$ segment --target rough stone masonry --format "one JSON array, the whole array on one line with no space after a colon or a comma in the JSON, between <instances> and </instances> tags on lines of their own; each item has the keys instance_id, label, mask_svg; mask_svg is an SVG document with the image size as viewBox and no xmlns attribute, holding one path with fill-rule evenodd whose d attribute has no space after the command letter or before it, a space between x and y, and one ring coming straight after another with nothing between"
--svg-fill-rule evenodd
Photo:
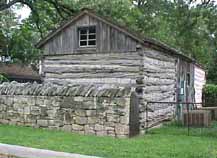
<instances>
[{"instance_id":1,"label":"rough stone masonry","mask_svg":"<svg viewBox=\"0 0 217 158\"><path fill-rule=\"evenodd\" d=\"M138 102L136 96L130 87L113 87L107 88L102 86L90 85L63 85L61 86L48 83L44 84L18 83L13 82L9 83L4 83L0 85L0 123L5 124L21 125L39 128L44 128L60 130L79 133L82 134L91 134L101 136L126 137L137 134L139 131L138 108L137 106Z\"/></svg>"}]
</instances>

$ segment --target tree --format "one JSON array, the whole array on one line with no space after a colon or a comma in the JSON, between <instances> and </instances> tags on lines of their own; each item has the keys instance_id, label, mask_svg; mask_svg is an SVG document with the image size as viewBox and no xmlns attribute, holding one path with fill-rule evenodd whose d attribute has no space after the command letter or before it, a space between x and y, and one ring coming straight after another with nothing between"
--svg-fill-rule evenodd
<instances>
[{"instance_id":1,"label":"tree","mask_svg":"<svg viewBox=\"0 0 217 158\"><path fill-rule=\"evenodd\" d=\"M0 12L0 39L2 42L1 46L2 50L1 54L0 55L5 55L9 56L9 45L10 41L12 38L12 36L14 32L17 28L18 27L18 23L14 13L10 10L11 9Z\"/></svg>"},{"instance_id":2,"label":"tree","mask_svg":"<svg viewBox=\"0 0 217 158\"><path fill-rule=\"evenodd\" d=\"M33 29L31 24L28 20L23 23L24 24L19 24L17 19L15 15L12 10L9 9L4 11L0 12L0 29L1 27L0 34L1 48L2 50L0 55L5 56L9 56L13 58L13 60L20 61L24 63L28 63L34 61L39 55L39 51L34 49L34 43L38 42L39 36L38 32Z\"/></svg>"},{"instance_id":3,"label":"tree","mask_svg":"<svg viewBox=\"0 0 217 158\"><path fill-rule=\"evenodd\" d=\"M0 3L0 11L2 11L8 9L14 5L19 4L28 6L31 9L33 18L37 28L41 35L41 37L43 37L43 33L42 31L39 23L40 23L41 18L39 14L40 10L41 11L37 6L39 6L36 4L43 4L41 3L47 4L51 6L53 6L58 14L61 18L65 19L70 16L74 13L74 10L72 9L68 6L63 3L61 2L63 1L55 0L7 0Z\"/></svg>"}]
</instances>

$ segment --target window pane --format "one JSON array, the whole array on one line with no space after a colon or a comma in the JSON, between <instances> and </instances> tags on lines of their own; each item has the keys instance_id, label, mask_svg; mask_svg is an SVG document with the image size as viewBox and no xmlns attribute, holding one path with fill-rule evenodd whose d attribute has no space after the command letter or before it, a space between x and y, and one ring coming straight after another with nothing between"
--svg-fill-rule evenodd
<instances>
[{"instance_id":1,"label":"window pane","mask_svg":"<svg viewBox=\"0 0 217 158\"><path fill-rule=\"evenodd\" d=\"M96 40L92 40L94 41L88 41L88 45L93 46L97 45L96 44Z\"/></svg>"},{"instance_id":2,"label":"window pane","mask_svg":"<svg viewBox=\"0 0 217 158\"><path fill-rule=\"evenodd\" d=\"M80 46L87 46L87 41L80 41Z\"/></svg>"},{"instance_id":3,"label":"window pane","mask_svg":"<svg viewBox=\"0 0 217 158\"><path fill-rule=\"evenodd\" d=\"M80 29L80 34L87 34L87 29Z\"/></svg>"},{"instance_id":4,"label":"window pane","mask_svg":"<svg viewBox=\"0 0 217 158\"><path fill-rule=\"evenodd\" d=\"M96 35L95 34L93 35L89 35L89 39L96 39Z\"/></svg>"},{"instance_id":5,"label":"window pane","mask_svg":"<svg viewBox=\"0 0 217 158\"><path fill-rule=\"evenodd\" d=\"M94 27L90 27L89 30L90 35L92 33L96 33L96 28Z\"/></svg>"},{"instance_id":6,"label":"window pane","mask_svg":"<svg viewBox=\"0 0 217 158\"><path fill-rule=\"evenodd\" d=\"M87 40L87 35L80 35L80 40Z\"/></svg>"}]
</instances>

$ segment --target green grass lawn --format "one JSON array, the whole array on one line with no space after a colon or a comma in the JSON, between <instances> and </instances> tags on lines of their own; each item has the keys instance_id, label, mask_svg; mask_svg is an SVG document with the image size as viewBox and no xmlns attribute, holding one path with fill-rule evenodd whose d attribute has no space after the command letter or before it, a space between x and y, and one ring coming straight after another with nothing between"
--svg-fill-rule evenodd
<instances>
[{"instance_id":1,"label":"green grass lawn","mask_svg":"<svg viewBox=\"0 0 217 158\"><path fill-rule=\"evenodd\" d=\"M174 125L165 125L161 128L151 130L147 135L137 137L129 139L117 139L109 137L84 136L76 134L69 133L57 131L52 131L40 129L35 129L27 127L20 127L4 125L0 125L0 143L4 143L20 145L31 147L47 149L58 151L77 153L97 156L111 158L217 158L217 126L209 129L191 129L190 136L187 136L187 129L185 128L178 127Z\"/></svg>"}]
</instances>

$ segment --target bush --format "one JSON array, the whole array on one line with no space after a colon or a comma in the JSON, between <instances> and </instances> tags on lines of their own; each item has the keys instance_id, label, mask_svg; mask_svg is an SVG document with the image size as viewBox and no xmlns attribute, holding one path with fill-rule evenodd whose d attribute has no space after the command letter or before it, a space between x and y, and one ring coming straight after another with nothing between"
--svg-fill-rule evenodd
<instances>
[{"instance_id":1,"label":"bush","mask_svg":"<svg viewBox=\"0 0 217 158\"><path fill-rule=\"evenodd\" d=\"M0 83L5 82L9 81L8 80L4 75L0 74Z\"/></svg>"},{"instance_id":2,"label":"bush","mask_svg":"<svg viewBox=\"0 0 217 158\"><path fill-rule=\"evenodd\" d=\"M203 98L205 102L205 106L217 106L217 85L211 84L206 84L208 85L204 86L203 91Z\"/></svg>"}]
</instances>

